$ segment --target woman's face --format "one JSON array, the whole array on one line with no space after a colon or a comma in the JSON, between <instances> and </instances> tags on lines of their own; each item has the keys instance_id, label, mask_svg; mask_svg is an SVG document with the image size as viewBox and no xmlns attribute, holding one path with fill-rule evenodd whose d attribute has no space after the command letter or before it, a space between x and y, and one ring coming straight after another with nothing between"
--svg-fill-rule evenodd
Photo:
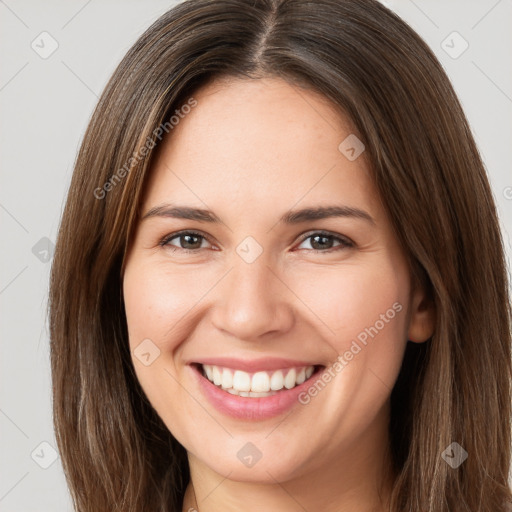
<instances>
[{"instance_id":1,"label":"woman's face","mask_svg":"<svg viewBox=\"0 0 512 512\"><path fill-rule=\"evenodd\" d=\"M197 105L181 118L159 150L143 201L142 216L128 254L123 286L133 364L142 388L165 424L195 460L219 474L235 480L269 482L286 480L318 468L350 460L353 468L379 458L379 449L386 444L390 394L398 374L407 339L421 343L431 335L431 319L423 303L422 291L412 287L408 266L370 177L364 152L350 125L322 97L277 79L216 81L194 95Z\"/></svg>"}]
</instances>

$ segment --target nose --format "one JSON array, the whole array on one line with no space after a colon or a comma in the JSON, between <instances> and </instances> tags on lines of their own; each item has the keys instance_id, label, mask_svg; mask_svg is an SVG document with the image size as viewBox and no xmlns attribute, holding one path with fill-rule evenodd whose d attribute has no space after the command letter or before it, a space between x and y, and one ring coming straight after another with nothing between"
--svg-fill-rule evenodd
<instances>
[{"instance_id":1,"label":"nose","mask_svg":"<svg viewBox=\"0 0 512 512\"><path fill-rule=\"evenodd\" d=\"M212 320L215 327L237 339L248 341L255 341L274 336L281 336L292 328L294 322L293 305L290 301L293 294L276 271L271 268L264 257L260 257L256 261L249 263L242 261L235 262L234 267L222 281L216 292L215 303L212 314Z\"/></svg>"}]
</instances>

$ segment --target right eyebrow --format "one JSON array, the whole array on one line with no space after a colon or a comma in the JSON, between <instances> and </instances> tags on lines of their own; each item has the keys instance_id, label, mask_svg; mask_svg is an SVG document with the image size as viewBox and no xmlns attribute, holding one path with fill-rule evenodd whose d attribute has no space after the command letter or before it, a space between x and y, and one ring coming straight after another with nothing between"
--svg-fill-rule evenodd
<instances>
[{"instance_id":1,"label":"right eyebrow","mask_svg":"<svg viewBox=\"0 0 512 512\"><path fill-rule=\"evenodd\" d=\"M182 206L173 206L166 204L151 208L149 211L144 214L141 220L153 217L165 217L192 220L203 222L220 223L221 221L217 216L208 210L197 208Z\"/></svg>"}]
</instances>

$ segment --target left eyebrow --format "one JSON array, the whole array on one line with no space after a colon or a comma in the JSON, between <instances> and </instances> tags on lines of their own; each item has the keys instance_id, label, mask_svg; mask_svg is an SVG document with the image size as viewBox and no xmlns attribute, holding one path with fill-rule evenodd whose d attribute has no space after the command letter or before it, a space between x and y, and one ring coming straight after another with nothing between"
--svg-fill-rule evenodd
<instances>
[{"instance_id":1,"label":"left eyebrow","mask_svg":"<svg viewBox=\"0 0 512 512\"><path fill-rule=\"evenodd\" d=\"M322 206L324 207L306 208L299 210L286 212L279 221L288 224L297 224L303 222L333 217L351 217L366 220L375 226L375 221L371 215L365 211L354 207L344 206Z\"/></svg>"},{"instance_id":2,"label":"left eyebrow","mask_svg":"<svg viewBox=\"0 0 512 512\"><path fill-rule=\"evenodd\" d=\"M375 226L375 221L371 215L365 211L354 207L344 206L323 206L321 207L311 207L293 211L291 210L282 215L279 222L287 224L297 224L310 221L334 217L349 217L365 220ZM211 223L222 223L222 220L209 210L184 206L173 206L168 204L164 204L150 209L143 215L142 220L152 217L165 217L192 220Z\"/></svg>"}]
</instances>

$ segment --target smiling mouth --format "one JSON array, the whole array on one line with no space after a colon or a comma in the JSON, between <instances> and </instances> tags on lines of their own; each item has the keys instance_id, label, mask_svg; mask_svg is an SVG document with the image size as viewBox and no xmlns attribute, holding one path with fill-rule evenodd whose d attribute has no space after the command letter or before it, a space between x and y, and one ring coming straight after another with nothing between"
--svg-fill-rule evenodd
<instances>
[{"instance_id":1,"label":"smiling mouth","mask_svg":"<svg viewBox=\"0 0 512 512\"><path fill-rule=\"evenodd\" d=\"M322 369L325 368L321 365L312 365L280 369L273 371L259 371L251 373L216 365L195 363L194 365L203 377L219 388L233 395L244 397L259 398L271 396L287 390L293 389L311 378Z\"/></svg>"}]
</instances>

